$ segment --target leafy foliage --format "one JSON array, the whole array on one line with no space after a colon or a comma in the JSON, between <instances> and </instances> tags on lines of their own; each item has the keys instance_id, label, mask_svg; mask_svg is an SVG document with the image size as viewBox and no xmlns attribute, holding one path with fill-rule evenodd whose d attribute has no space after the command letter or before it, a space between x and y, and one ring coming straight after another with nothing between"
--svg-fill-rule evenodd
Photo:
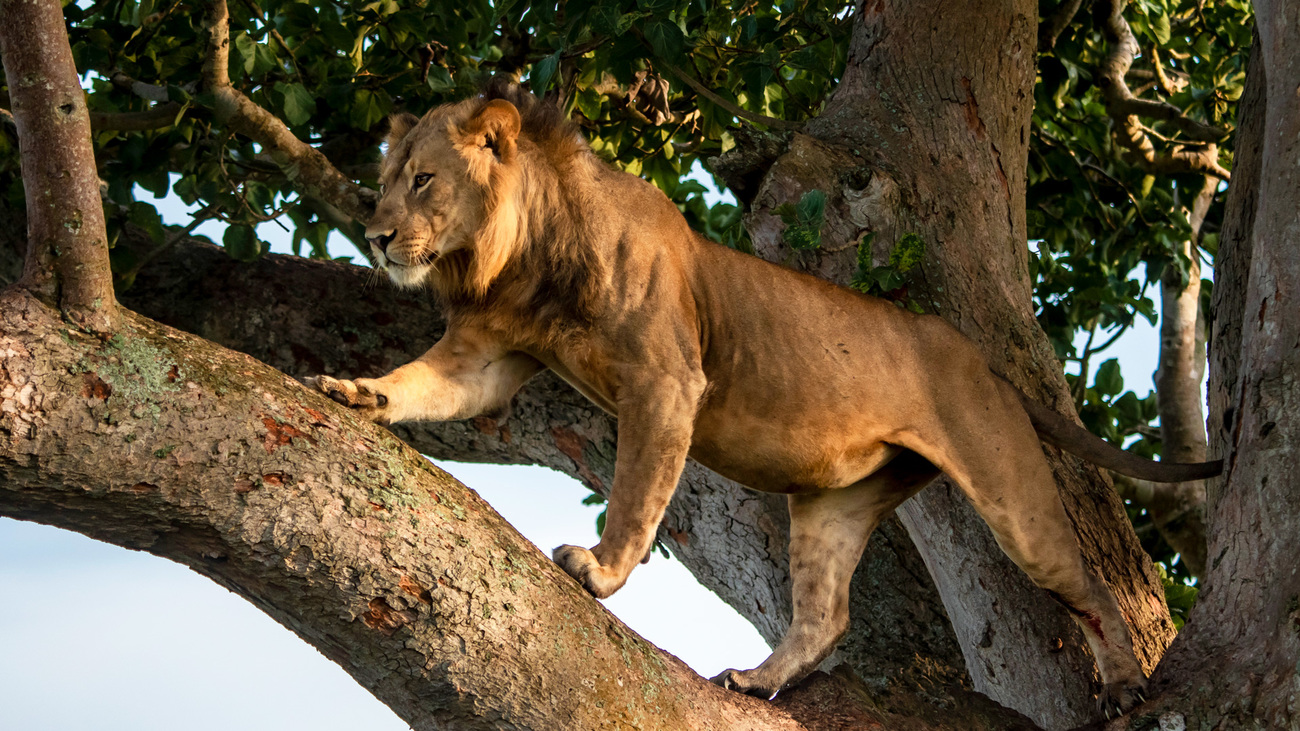
<instances>
[{"instance_id":1,"label":"leafy foliage","mask_svg":"<svg viewBox=\"0 0 1300 731\"><path fill-rule=\"evenodd\" d=\"M772 212L779 216L785 225L782 235L784 241L793 251L804 251L818 248L821 243L821 230L825 220L824 214L826 201L826 196L822 191L813 189L804 193L796 204L786 203L776 207Z\"/></svg>"},{"instance_id":2,"label":"leafy foliage","mask_svg":"<svg viewBox=\"0 0 1300 731\"><path fill-rule=\"evenodd\" d=\"M697 161L729 148L732 114L699 97L660 66L679 67L740 108L793 120L815 115L844 67L850 4L823 0L797 3L694 3L681 0L581 0L557 6L518 3L352 0L318 5L287 0L230 0L230 74L233 85L280 118L300 138L318 146L336 165L372 186L386 116L400 109L417 113L476 92L496 73L519 73L535 92L562 99L600 156L655 183L675 200L698 229L733 246L747 247L737 207L706 200L703 187L681 180ZM294 246L310 256L328 258L323 232L336 225L317 201L301 196L268 153L226 128L200 84L204 51L202 5L141 0L108 0L65 8L74 55L94 112L139 112L169 100L177 104L175 124L153 131L100 131L94 139L108 189L111 237L132 221L123 214L171 192L232 225L249 227L272 219L293 229ZM253 246L243 228L223 238L238 259L255 256L266 247ZM0 162L0 183L10 197L22 196L14 164ZM156 227L148 230L160 246L170 232ZM12 141L5 135L0 153L10 160ZM134 263L119 256L114 265L125 272ZM135 81L151 86L143 97Z\"/></svg>"}]
</instances>

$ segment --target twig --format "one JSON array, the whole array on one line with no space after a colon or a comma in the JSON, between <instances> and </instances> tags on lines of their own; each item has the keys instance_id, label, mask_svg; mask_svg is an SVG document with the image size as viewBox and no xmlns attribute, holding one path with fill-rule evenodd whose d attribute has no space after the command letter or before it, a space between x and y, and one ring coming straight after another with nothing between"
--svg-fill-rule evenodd
<instances>
[{"instance_id":1,"label":"twig","mask_svg":"<svg viewBox=\"0 0 1300 731\"><path fill-rule=\"evenodd\" d=\"M165 241L142 256L128 271L121 275L121 279L129 286L144 267L182 239L189 236L197 227L206 221L215 218L217 208L215 204L206 207L196 212L190 224L180 231L174 234Z\"/></svg>"},{"instance_id":2,"label":"twig","mask_svg":"<svg viewBox=\"0 0 1300 731\"><path fill-rule=\"evenodd\" d=\"M701 96L734 115L752 122L775 128L793 130L802 129L802 124L750 112L741 108L718 95L669 62L661 58L657 58L656 63L666 70L671 73Z\"/></svg>"},{"instance_id":3,"label":"twig","mask_svg":"<svg viewBox=\"0 0 1300 731\"><path fill-rule=\"evenodd\" d=\"M118 131L142 131L166 128L174 125L188 106L173 102L168 102L144 111L112 113L108 112L89 112L91 127L97 131L113 130Z\"/></svg>"}]
</instances>

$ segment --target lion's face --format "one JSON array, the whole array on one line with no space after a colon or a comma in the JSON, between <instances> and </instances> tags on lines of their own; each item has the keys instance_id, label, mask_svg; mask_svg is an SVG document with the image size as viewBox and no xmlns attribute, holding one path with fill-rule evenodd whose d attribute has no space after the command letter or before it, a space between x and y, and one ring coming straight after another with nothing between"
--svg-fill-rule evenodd
<instances>
[{"instance_id":1,"label":"lion's face","mask_svg":"<svg viewBox=\"0 0 1300 731\"><path fill-rule=\"evenodd\" d=\"M499 242L483 240L482 232L499 227L488 225L500 204L501 188L511 182L503 169L510 164L519 127L517 110L505 102L482 104L465 104L435 109L418 122L411 114L394 118L381 174L382 196L365 235L380 267L385 269L394 283L406 287L420 286L438 266L439 259L458 249L474 249L474 259L492 258L490 251L479 251Z\"/></svg>"}]
</instances>

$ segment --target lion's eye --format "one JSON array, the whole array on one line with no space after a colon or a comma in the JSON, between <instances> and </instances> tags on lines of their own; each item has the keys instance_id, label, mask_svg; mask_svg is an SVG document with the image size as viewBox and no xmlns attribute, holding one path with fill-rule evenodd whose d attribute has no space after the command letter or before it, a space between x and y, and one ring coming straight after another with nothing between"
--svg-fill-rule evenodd
<instances>
[{"instance_id":1,"label":"lion's eye","mask_svg":"<svg viewBox=\"0 0 1300 731\"><path fill-rule=\"evenodd\" d=\"M430 181L434 176L434 174L428 173L419 173L414 178L414 187L418 189L422 187Z\"/></svg>"}]
</instances>

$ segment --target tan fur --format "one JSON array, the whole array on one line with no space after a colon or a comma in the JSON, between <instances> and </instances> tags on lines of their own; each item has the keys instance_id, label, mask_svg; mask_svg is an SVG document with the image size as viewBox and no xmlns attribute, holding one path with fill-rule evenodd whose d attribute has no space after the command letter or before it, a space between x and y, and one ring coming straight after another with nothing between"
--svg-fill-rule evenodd
<instances>
[{"instance_id":1,"label":"tan fur","mask_svg":"<svg viewBox=\"0 0 1300 731\"><path fill-rule=\"evenodd\" d=\"M923 316L708 242L690 230L674 205L649 183L601 164L559 113L513 87L432 111L415 126L395 125L382 175L386 191L366 236L394 236L385 253L375 252L400 286L427 286L445 302L449 325L445 337L426 354L380 379L338 380L322 375L312 385L377 422L460 419L505 408L522 383L548 367L619 419L618 455L604 534L595 548L560 546L554 559L592 594L604 598L618 589L649 549L687 456L754 489L790 494L794 615L790 631L770 659L752 671L728 671L716 679L728 687L766 697L807 674L830 653L847 624L848 582L874 525L943 470L961 487L1012 559L1070 609L1089 640L1113 702L1129 708L1145 683L1114 597L1085 567L1037 437L1014 389L991 373L976 347L939 318ZM421 173L438 176L418 190L413 183Z\"/></svg>"}]
</instances>

